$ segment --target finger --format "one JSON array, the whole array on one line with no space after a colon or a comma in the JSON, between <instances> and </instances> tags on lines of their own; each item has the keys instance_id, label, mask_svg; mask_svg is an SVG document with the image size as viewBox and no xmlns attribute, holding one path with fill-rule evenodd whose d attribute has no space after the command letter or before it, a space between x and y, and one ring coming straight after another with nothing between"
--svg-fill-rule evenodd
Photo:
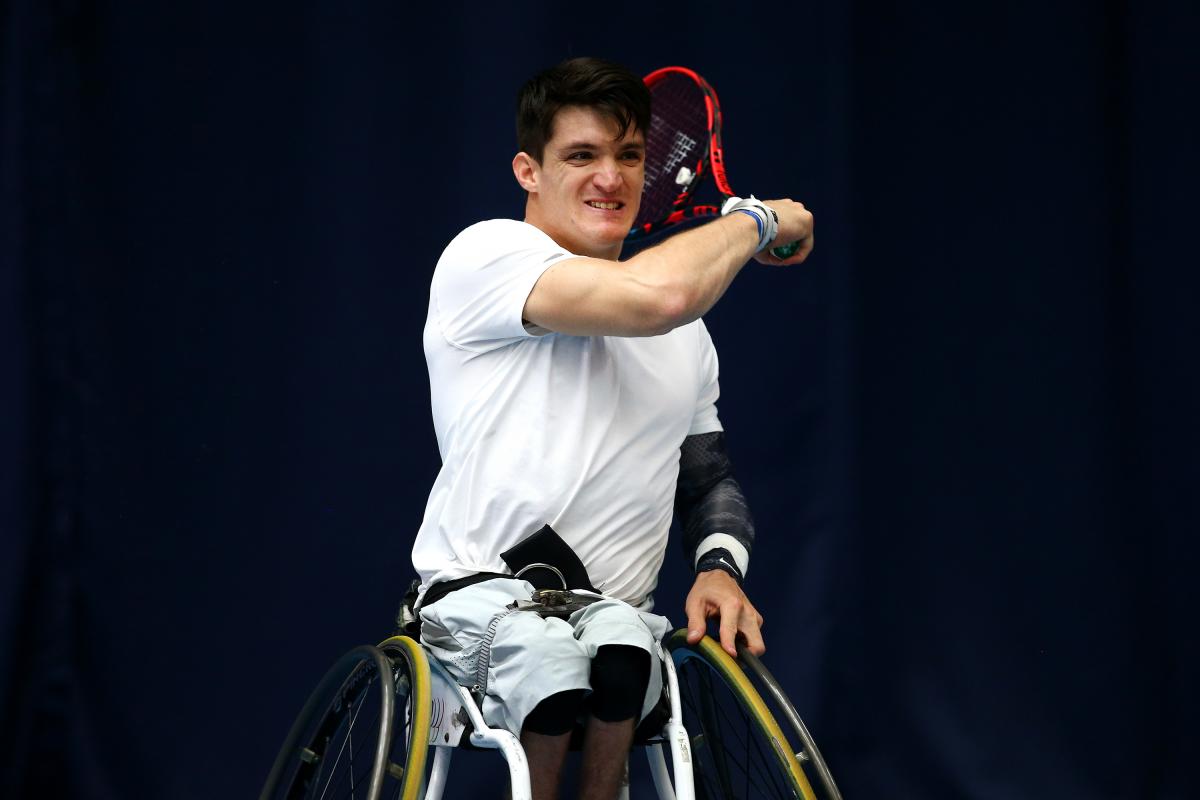
<instances>
[{"instance_id":1,"label":"finger","mask_svg":"<svg viewBox=\"0 0 1200 800\"><path fill-rule=\"evenodd\" d=\"M802 263L812 251L814 246L814 236L810 233L801 243L800 247L796 254L793 256L794 260L792 263Z\"/></svg>"},{"instance_id":2,"label":"finger","mask_svg":"<svg viewBox=\"0 0 1200 800\"><path fill-rule=\"evenodd\" d=\"M746 615L745 623L741 629L742 634L746 642L747 648L756 656L761 656L765 651L765 644L760 631L761 617L757 612L751 609L751 613Z\"/></svg>"},{"instance_id":3,"label":"finger","mask_svg":"<svg viewBox=\"0 0 1200 800\"><path fill-rule=\"evenodd\" d=\"M720 639L723 649L736 659L736 638L738 630L738 619L740 611L739 604L733 602L722 606L720 620Z\"/></svg>"},{"instance_id":4,"label":"finger","mask_svg":"<svg viewBox=\"0 0 1200 800\"><path fill-rule=\"evenodd\" d=\"M687 643L696 644L705 634L707 622L702 601L689 598L684 609L688 619Z\"/></svg>"}]
</instances>

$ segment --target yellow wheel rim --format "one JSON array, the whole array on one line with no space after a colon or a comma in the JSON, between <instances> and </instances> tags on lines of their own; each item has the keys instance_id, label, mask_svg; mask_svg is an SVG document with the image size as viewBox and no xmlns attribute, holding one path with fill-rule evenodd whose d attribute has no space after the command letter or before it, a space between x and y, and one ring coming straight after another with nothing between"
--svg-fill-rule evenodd
<instances>
[{"instance_id":1,"label":"yellow wheel rim","mask_svg":"<svg viewBox=\"0 0 1200 800\"><path fill-rule=\"evenodd\" d=\"M402 778L401 800L418 800L424 776L428 750L427 736L430 725L431 701L431 677L426 653L418 642L407 636L394 636L380 643L379 648L385 651L400 650L407 654L407 660L412 668L411 704L413 712L407 749L408 757Z\"/></svg>"},{"instance_id":2,"label":"yellow wheel rim","mask_svg":"<svg viewBox=\"0 0 1200 800\"><path fill-rule=\"evenodd\" d=\"M681 650L689 651L706 662L719 673L733 691L769 741L781 763L785 765L793 788L797 796L809 800L816 800L816 796L795 754L771 712L737 662L714 640L706 635L695 645L689 645L686 640L687 630L681 629L675 632L668 641L667 645L672 654Z\"/></svg>"}]
</instances>

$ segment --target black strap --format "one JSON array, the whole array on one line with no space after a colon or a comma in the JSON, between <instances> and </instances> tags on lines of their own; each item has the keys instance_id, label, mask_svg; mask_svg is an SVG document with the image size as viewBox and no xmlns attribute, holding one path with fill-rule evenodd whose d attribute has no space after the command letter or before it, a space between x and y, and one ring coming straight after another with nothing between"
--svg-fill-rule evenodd
<instances>
[{"instance_id":1,"label":"black strap","mask_svg":"<svg viewBox=\"0 0 1200 800\"><path fill-rule=\"evenodd\" d=\"M472 585L497 578L503 578L512 579L513 576L499 573L481 572L453 580L438 582L430 586L421 600L418 608L426 608L453 591Z\"/></svg>"},{"instance_id":2,"label":"black strap","mask_svg":"<svg viewBox=\"0 0 1200 800\"><path fill-rule=\"evenodd\" d=\"M538 563L552 565L562 573L569 589L580 589L600 593L591 583L586 568L572 549L548 524L503 553L501 557L514 574L483 572L453 580L439 582L430 586L419 604L419 608L428 607L449 593L465 587L496 578L511 578L524 567ZM562 584L550 570L534 569L521 576L537 589L563 589Z\"/></svg>"},{"instance_id":3,"label":"black strap","mask_svg":"<svg viewBox=\"0 0 1200 800\"><path fill-rule=\"evenodd\" d=\"M582 589L593 592L599 592L591 583L585 565L571 548L548 524L501 554L503 560L515 574L525 567L535 564L548 564L560 571L567 583L566 589ZM534 569L521 576L539 589L560 589L564 588L552 571L544 569Z\"/></svg>"}]
</instances>

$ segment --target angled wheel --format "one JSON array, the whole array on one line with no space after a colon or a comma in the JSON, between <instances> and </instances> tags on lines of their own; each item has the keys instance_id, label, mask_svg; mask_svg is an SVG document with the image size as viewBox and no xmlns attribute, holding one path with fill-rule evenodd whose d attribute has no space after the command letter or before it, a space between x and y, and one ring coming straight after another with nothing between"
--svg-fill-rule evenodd
<instances>
[{"instance_id":1,"label":"angled wheel","mask_svg":"<svg viewBox=\"0 0 1200 800\"><path fill-rule=\"evenodd\" d=\"M330 668L301 711L279 753L262 792L260 800L307 800L347 798L416 800L421 790L428 744L430 680L428 662L418 643L407 637L393 637L377 647L362 646L348 652Z\"/></svg>"},{"instance_id":2,"label":"angled wheel","mask_svg":"<svg viewBox=\"0 0 1200 800\"><path fill-rule=\"evenodd\" d=\"M762 693L773 702L781 717L786 720L795 739L803 748L796 753L803 769L810 775L815 772L820 787L824 792L823 797L829 800L842 800L840 792L829 769L814 740L796 709L773 676L756 656L751 653L738 642L739 660Z\"/></svg>"},{"instance_id":3,"label":"angled wheel","mask_svg":"<svg viewBox=\"0 0 1200 800\"><path fill-rule=\"evenodd\" d=\"M745 800L765 798L816 800L815 794L797 756L765 703L738 663L722 650L718 643L706 636L697 645L687 645L686 630L678 630L667 642L677 673L684 726L690 736L695 794L703 800Z\"/></svg>"}]
</instances>

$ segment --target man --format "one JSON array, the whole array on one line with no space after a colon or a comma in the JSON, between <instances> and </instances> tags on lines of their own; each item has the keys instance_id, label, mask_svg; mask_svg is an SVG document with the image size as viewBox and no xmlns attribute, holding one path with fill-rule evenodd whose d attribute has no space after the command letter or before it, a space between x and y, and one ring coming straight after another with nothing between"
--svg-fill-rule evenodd
<instances>
[{"instance_id":1,"label":"man","mask_svg":"<svg viewBox=\"0 0 1200 800\"><path fill-rule=\"evenodd\" d=\"M586 715L581 786L583 797L614 798L636 725L654 706L660 692L659 643L670 623L649 611L673 513L680 516L696 577L686 603L690 641L700 640L709 617L719 616L721 644L732 654L739 635L753 652L762 654L761 617L741 590L754 528L729 466L715 404L718 393L716 354L701 319L751 256L767 264L800 263L812 248L812 217L799 202L744 200L742 211L677 235L622 262L617 261L641 200L650 98L642 81L622 67L595 59L573 59L535 76L519 94L514 177L527 193L525 221L491 220L468 227L448 245L435 270L424 337L436 431L443 460L412 555L422 581L419 605L423 640L460 682L477 690L486 720L519 733L529 759L534 798L554 797L573 724ZM529 601L537 572L538 589L562 582L604 597L563 620L510 609L515 601ZM768 253L770 243L802 242L797 254L783 262Z\"/></svg>"}]
</instances>

